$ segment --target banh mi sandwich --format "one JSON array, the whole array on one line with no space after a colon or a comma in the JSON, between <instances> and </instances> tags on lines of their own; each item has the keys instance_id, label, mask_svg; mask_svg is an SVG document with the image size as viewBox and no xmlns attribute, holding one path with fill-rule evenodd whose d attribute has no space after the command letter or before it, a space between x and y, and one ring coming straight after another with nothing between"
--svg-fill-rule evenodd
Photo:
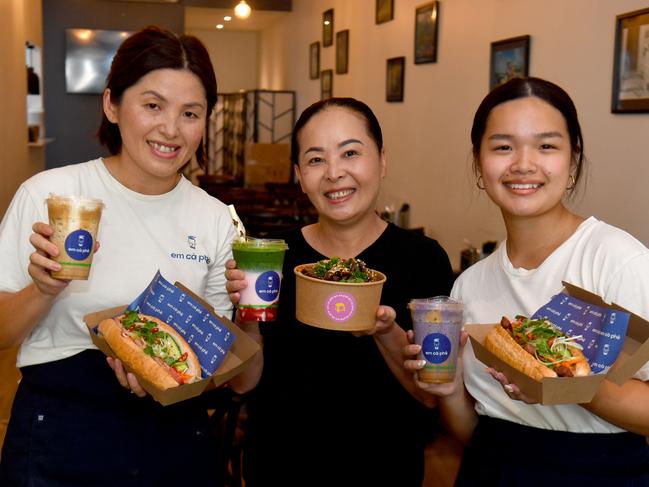
<instances>
[{"instance_id":1,"label":"banh mi sandwich","mask_svg":"<svg viewBox=\"0 0 649 487\"><path fill-rule=\"evenodd\" d=\"M587 360L582 351L582 347L577 341L581 336L569 337L547 319L534 320L521 316L517 316L513 322L505 317L487 335L485 339L485 348L511 366L536 380L540 380L544 377L576 377L589 375L591 370Z\"/></svg>"},{"instance_id":2,"label":"banh mi sandwich","mask_svg":"<svg viewBox=\"0 0 649 487\"><path fill-rule=\"evenodd\" d=\"M133 310L127 310L125 314L114 318L104 320L98 325L99 332L104 338L120 360L140 376L163 390L199 380L201 376L200 364L198 358L184 338L173 328L157 318L139 313Z\"/></svg>"}]
</instances>

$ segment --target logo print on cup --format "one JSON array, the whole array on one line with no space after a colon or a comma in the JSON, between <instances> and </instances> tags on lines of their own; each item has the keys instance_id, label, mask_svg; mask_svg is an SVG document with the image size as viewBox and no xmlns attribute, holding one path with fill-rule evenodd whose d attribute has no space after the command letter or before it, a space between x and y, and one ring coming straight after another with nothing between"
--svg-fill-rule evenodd
<instances>
[{"instance_id":1,"label":"logo print on cup","mask_svg":"<svg viewBox=\"0 0 649 487\"><path fill-rule=\"evenodd\" d=\"M255 290L260 299L267 302L272 302L278 298L281 280L279 274L274 271L267 271L259 275L255 283Z\"/></svg>"},{"instance_id":2,"label":"logo print on cup","mask_svg":"<svg viewBox=\"0 0 649 487\"><path fill-rule=\"evenodd\" d=\"M356 309L356 305L354 297L351 294L342 292L337 292L328 297L325 303L325 312L331 319L340 322L348 321L354 314Z\"/></svg>"},{"instance_id":3,"label":"logo print on cup","mask_svg":"<svg viewBox=\"0 0 649 487\"><path fill-rule=\"evenodd\" d=\"M85 230L75 230L68 235L65 241L65 249L70 258L80 261L89 257L93 246L93 239L91 234Z\"/></svg>"},{"instance_id":4,"label":"logo print on cup","mask_svg":"<svg viewBox=\"0 0 649 487\"><path fill-rule=\"evenodd\" d=\"M447 360L450 355L452 346L450 340L445 335L438 333L432 333L425 337L422 344L422 352L424 357L429 363L438 364Z\"/></svg>"}]
</instances>

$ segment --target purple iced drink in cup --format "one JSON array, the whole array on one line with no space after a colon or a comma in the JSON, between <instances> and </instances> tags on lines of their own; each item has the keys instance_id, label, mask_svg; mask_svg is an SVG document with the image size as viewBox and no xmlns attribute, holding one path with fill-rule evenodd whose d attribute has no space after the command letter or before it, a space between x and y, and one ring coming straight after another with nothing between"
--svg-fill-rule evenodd
<instances>
[{"instance_id":1,"label":"purple iced drink in cup","mask_svg":"<svg viewBox=\"0 0 649 487\"><path fill-rule=\"evenodd\" d=\"M415 342L423 348L417 359L426 361L425 365L418 373L419 381L427 383L443 383L452 382L455 378L460 336L460 332L463 325L463 304L446 296L438 296L433 298L415 299L411 300L408 306L411 312Z\"/></svg>"}]
</instances>

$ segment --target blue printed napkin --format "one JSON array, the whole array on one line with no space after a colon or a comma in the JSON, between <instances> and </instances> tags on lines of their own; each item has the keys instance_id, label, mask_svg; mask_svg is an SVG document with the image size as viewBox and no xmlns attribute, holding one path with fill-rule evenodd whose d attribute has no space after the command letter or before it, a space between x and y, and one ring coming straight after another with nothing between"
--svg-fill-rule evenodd
<instances>
[{"instance_id":1,"label":"blue printed napkin","mask_svg":"<svg viewBox=\"0 0 649 487\"><path fill-rule=\"evenodd\" d=\"M575 336L582 335L579 341L594 373L607 372L617 358L622 348L626 334L629 318L629 313L597 306L581 300L564 293L559 293L533 315L531 319L539 319L546 318L569 336Z\"/></svg>"},{"instance_id":2,"label":"blue printed napkin","mask_svg":"<svg viewBox=\"0 0 649 487\"><path fill-rule=\"evenodd\" d=\"M211 376L218 369L235 340L235 335L230 332L227 327L191 296L169 282L158 271L152 281L142 293L130 304L128 308L157 318L170 325L184 337L198 357L200 363L203 378Z\"/></svg>"}]
</instances>

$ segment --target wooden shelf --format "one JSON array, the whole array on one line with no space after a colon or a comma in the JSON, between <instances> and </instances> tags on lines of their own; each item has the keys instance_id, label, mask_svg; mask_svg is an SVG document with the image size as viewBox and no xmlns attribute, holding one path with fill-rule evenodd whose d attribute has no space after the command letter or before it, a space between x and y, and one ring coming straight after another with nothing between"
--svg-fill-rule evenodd
<instances>
[{"instance_id":1,"label":"wooden shelf","mask_svg":"<svg viewBox=\"0 0 649 487\"><path fill-rule=\"evenodd\" d=\"M28 142L27 146L30 147L43 147L47 144L54 141L54 138L45 138L43 139L39 139L38 141L34 142Z\"/></svg>"}]
</instances>

